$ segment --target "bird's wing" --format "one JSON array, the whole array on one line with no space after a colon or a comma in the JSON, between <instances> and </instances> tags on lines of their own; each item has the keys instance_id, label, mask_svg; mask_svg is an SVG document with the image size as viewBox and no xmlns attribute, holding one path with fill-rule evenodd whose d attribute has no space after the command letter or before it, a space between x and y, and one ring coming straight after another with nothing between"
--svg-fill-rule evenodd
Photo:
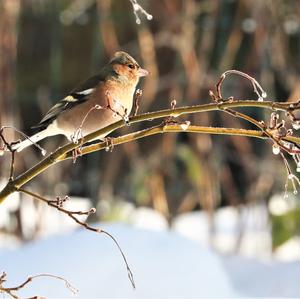
<instances>
[{"instance_id":1,"label":"bird's wing","mask_svg":"<svg viewBox=\"0 0 300 299\"><path fill-rule=\"evenodd\" d=\"M44 129L56 119L63 111L68 110L74 107L87 101L90 97L97 85L105 80L104 76L100 74L90 78L78 87L72 90L69 95L62 99L49 110L43 118L38 125L31 127L37 129Z\"/></svg>"}]
</instances>

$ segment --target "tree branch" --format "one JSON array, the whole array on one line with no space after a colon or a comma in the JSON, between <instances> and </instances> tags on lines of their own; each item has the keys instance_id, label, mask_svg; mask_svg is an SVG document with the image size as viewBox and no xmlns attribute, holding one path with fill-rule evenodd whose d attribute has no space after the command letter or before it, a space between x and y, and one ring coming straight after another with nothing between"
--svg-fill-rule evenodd
<instances>
[{"instance_id":1,"label":"tree branch","mask_svg":"<svg viewBox=\"0 0 300 299\"><path fill-rule=\"evenodd\" d=\"M162 118L171 117L175 118L181 115L185 115L213 111L226 110L227 108L254 107L288 112L300 109L300 102L281 103L266 101L262 102L245 100L230 100L228 101L176 108L167 109L155 112L147 113L131 117L129 120L130 124ZM77 144L70 143L60 148L25 172L14 179L10 180L0 193L0 204L9 195L18 190L22 186L51 166L56 163L70 157L70 152L81 145L86 143L117 129L125 126L124 120L121 120L113 124L90 134L79 140ZM192 126L185 129L180 125L165 125L162 127L160 126L134 133L130 136L128 135L114 139L114 144L119 144L154 134L169 132L188 132L197 133L220 134L230 134L256 137L259 138L264 138L265 133L256 131L251 133L251 130L234 129L230 129L226 132L225 128L200 127ZM300 143L299 139L294 137L289 136L285 139L296 143ZM99 148L94 150L99 150L107 147L107 143L99 143Z\"/></svg>"},{"instance_id":2,"label":"tree branch","mask_svg":"<svg viewBox=\"0 0 300 299\"><path fill-rule=\"evenodd\" d=\"M162 125L156 126L140 131L124 135L119 137L113 138L112 146L118 145L157 134L170 133L179 133L184 132L191 133L206 134L219 135L242 136L264 139L268 139L270 138L261 131L255 130L250 130L233 128L213 127L209 127L189 125L186 129L182 124L175 124L173 125ZM98 143L82 147L81 154L84 155L97 151L105 149L109 146L106 142ZM300 143L300 137L287 136L284 140L295 143ZM69 152L59 158L59 161L63 161L72 158L72 153Z\"/></svg>"}]
</instances>

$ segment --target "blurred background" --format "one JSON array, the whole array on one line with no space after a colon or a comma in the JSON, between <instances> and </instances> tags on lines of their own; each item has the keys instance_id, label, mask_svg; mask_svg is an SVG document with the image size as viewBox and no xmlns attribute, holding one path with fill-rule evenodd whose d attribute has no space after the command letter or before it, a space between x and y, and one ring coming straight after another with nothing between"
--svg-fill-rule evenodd
<instances>
[{"instance_id":1,"label":"blurred background","mask_svg":"<svg viewBox=\"0 0 300 299\"><path fill-rule=\"evenodd\" d=\"M0 124L13 126L28 134L32 133L30 127L38 123L43 115L57 101L62 98L76 85L98 71L116 50L128 51L151 74L140 83L143 93L139 113L167 108L175 98L178 106L209 103L208 93L223 72L229 69L238 69L256 78L268 93L268 99L276 101L292 101L300 98L300 5L300 1L260 0L163 0L159 1L143 0L139 2L154 18L150 21L141 15L141 25L137 25L130 0L0 0ZM112 152L101 151L78 159L75 165L70 160L53 166L28 184L36 193L53 198L68 195L72 197L73 204L81 208L97 206L97 213L90 221L120 221L153 228L171 228L227 254L232 253L263 258L275 257L282 260L300 259L300 209L297 197L291 194L287 200L283 199L286 172L281 159L272 154L271 144L264 141L240 137L181 134L163 134L115 147ZM25 241L73 226L65 217L33 200L17 194L2 204L0 210L1 246L8 246L9 236L13 242ZM188 119L195 125L252 128L247 124L222 112L194 114ZM226 97L232 96L242 99L257 99L249 82L233 75L225 81L223 91ZM21 173L42 159L40 152L32 147L16 157L16 174ZM9 168L9 159L6 155L0 159L0 185L6 184ZM66 143L64 138L54 137L41 143L49 152ZM111 135L116 136L154 125L155 121L123 128ZM247 110L250 115L260 120L268 120L271 112L252 108ZM16 140L21 137L12 130L5 130L8 140Z\"/></svg>"}]
</instances>

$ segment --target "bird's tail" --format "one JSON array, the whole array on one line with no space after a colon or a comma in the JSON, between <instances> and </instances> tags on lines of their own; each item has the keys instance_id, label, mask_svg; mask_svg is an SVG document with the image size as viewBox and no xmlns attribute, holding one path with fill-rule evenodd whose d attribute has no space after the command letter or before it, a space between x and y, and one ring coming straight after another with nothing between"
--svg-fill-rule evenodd
<instances>
[{"instance_id":1,"label":"bird's tail","mask_svg":"<svg viewBox=\"0 0 300 299\"><path fill-rule=\"evenodd\" d=\"M18 152L19 152L31 145L36 143L41 140L47 137L52 135L53 134L49 134L49 131L46 127L46 129L35 134L30 137L29 137L23 141L12 146L12 149L17 151Z\"/></svg>"}]
</instances>

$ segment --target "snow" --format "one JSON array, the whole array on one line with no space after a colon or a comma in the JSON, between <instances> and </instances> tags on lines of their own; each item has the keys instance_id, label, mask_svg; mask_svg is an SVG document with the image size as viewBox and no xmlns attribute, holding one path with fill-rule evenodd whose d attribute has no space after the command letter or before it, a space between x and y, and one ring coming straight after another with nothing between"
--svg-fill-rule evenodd
<instances>
[{"instance_id":1,"label":"snow","mask_svg":"<svg viewBox=\"0 0 300 299\"><path fill-rule=\"evenodd\" d=\"M277 248L274 254L274 256L278 261L291 262L296 260L300 261L300 238L299 236L295 236L287 241Z\"/></svg>"},{"instance_id":2,"label":"snow","mask_svg":"<svg viewBox=\"0 0 300 299\"><path fill-rule=\"evenodd\" d=\"M210 246L212 243L218 251L226 254L236 252L237 248L239 254L246 257L255 257L266 258L271 255L271 228L267 216L266 206L262 205L250 205L239 208L227 207L216 210L211 221L208 214L204 211L192 212L182 214L175 218L172 224L172 229L177 232L187 237L198 241L205 246Z\"/></svg>"},{"instance_id":3,"label":"snow","mask_svg":"<svg viewBox=\"0 0 300 299\"><path fill-rule=\"evenodd\" d=\"M99 235L86 230L80 230L66 235L56 236L30 243L18 249L0 251L0 261L2 269L7 271L9 284L11 285L19 283L30 274L49 273L61 276L69 280L80 291L75 298L199 298L231 298L237 296L232 288L220 258L210 250L201 246L196 242L169 231L152 231L119 224L107 224L102 226L118 240L124 251L134 274L137 287L134 291L127 277L127 273L119 252L113 242L104 235ZM61 282L47 278L41 278L34 281L31 286L24 289L18 294L24 296L40 295L52 298L74 298Z\"/></svg>"},{"instance_id":4,"label":"snow","mask_svg":"<svg viewBox=\"0 0 300 299\"><path fill-rule=\"evenodd\" d=\"M124 221L131 224L104 223L100 225L118 240L127 258L134 275L137 289L133 290L127 276L126 268L116 246L106 235L98 234L82 229L74 231L74 227L56 215L44 214L49 227L43 227L47 233L38 234L41 239L12 248L0 247L0 269L8 273L6 286L14 286L24 281L28 276L43 273L54 274L65 278L80 291L76 296L66 289L63 282L49 278L38 278L19 293L22 298L37 295L45 296L49 298L152 298L158 299L175 298L265 298L299 297L300 293L299 277L300 273L300 262L299 258L300 238L296 237L285 243L272 255L270 247L270 226L266 217L266 206L252 205L238 209L230 207L218 209L212 222L205 212L195 212L183 214L177 217L169 231L166 220L161 214L148 208L129 209ZM89 207L89 201L77 201L80 209ZM243 237L237 250L236 244L241 228L243 232ZM210 223L214 223L214 235L210 238ZM7 236L1 235L3 244L7 242Z\"/></svg>"},{"instance_id":5,"label":"snow","mask_svg":"<svg viewBox=\"0 0 300 299\"><path fill-rule=\"evenodd\" d=\"M279 263L274 261L270 262L261 262L257 260L234 256L232 257L228 257L223 259L226 270L235 290L241 294L241 296L249 298L250 297L256 298L263 297L275 298L300 297L300 287L299 283L300 267L300 262L286 263Z\"/></svg>"},{"instance_id":6,"label":"snow","mask_svg":"<svg viewBox=\"0 0 300 299\"><path fill-rule=\"evenodd\" d=\"M135 226L135 227L154 230L167 230L169 225L165 217L160 213L150 208L142 207L135 209L130 215L129 222Z\"/></svg>"},{"instance_id":7,"label":"snow","mask_svg":"<svg viewBox=\"0 0 300 299\"><path fill-rule=\"evenodd\" d=\"M270 213L275 216L279 216L283 215L296 208L299 204L298 199L295 195L291 193L287 193L288 199L289 200L283 200L284 196L285 196L284 193L277 193L279 194L274 194L270 199L268 204L268 208Z\"/></svg>"}]
</instances>

